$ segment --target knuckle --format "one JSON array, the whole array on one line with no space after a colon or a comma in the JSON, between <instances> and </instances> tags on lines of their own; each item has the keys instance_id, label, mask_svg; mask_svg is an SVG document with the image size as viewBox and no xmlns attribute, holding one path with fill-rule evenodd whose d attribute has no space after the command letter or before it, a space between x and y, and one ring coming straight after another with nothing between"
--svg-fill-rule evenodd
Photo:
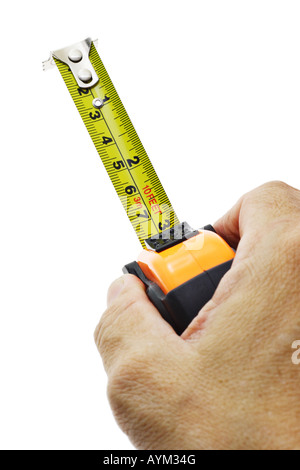
<instances>
[{"instance_id":1,"label":"knuckle","mask_svg":"<svg viewBox=\"0 0 300 470\"><path fill-rule=\"evenodd\" d=\"M144 352L138 351L136 350L138 346L134 350L129 352L129 351L120 358L118 362L115 366L110 376L110 383L113 387L113 389L117 389L124 390L130 388L135 387L141 383L143 384L148 383L151 378L151 374L154 372L151 366L152 359Z\"/></svg>"},{"instance_id":2,"label":"knuckle","mask_svg":"<svg viewBox=\"0 0 300 470\"><path fill-rule=\"evenodd\" d=\"M272 200L280 195L280 198L284 197L288 197L289 193L291 192L292 188L284 182L280 181L274 181L276 180L265 183L252 191L246 194L246 199L251 200L255 199L262 201L266 201L270 199Z\"/></svg>"},{"instance_id":3,"label":"knuckle","mask_svg":"<svg viewBox=\"0 0 300 470\"><path fill-rule=\"evenodd\" d=\"M278 197L278 193L282 199L283 194L287 194L290 188L287 184L281 181L271 181L264 184L245 194L244 199L245 203L251 203L255 202L266 203L274 201Z\"/></svg>"},{"instance_id":4,"label":"knuckle","mask_svg":"<svg viewBox=\"0 0 300 470\"><path fill-rule=\"evenodd\" d=\"M229 281L231 285L230 284L231 289L235 289L236 285L240 282L245 282L247 281L250 285L257 277L257 268L255 265L255 260L250 256L246 256L239 261L232 270L232 276ZM226 286L228 289L230 287Z\"/></svg>"},{"instance_id":5,"label":"knuckle","mask_svg":"<svg viewBox=\"0 0 300 470\"><path fill-rule=\"evenodd\" d=\"M145 400L149 390L153 390L152 386L154 371L142 357L137 357L137 355L127 354L126 356L121 358L111 371L109 375L107 390L108 398L114 413L122 414L122 412L126 412L130 407L135 405L136 400L140 401Z\"/></svg>"},{"instance_id":6,"label":"knuckle","mask_svg":"<svg viewBox=\"0 0 300 470\"><path fill-rule=\"evenodd\" d=\"M266 190L276 190L287 191L291 189L291 188L289 185L282 181L278 180L274 180L266 183L260 187Z\"/></svg>"},{"instance_id":7,"label":"knuckle","mask_svg":"<svg viewBox=\"0 0 300 470\"><path fill-rule=\"evenodd\" d=\"M300 225L298 222L291 230L285 231L284 237L282 239L282 245L288 259L290 263L293 267L297 268L297 271L299 271L300 265Z\"/></svg>"},{"instance_id":8,"label":"knuckle","mask_svg":"<svg viewBox=\"0 0 300 470\"><path fill-rule=\"evenodd\" d=\"M105 334L107 330L108 326L109 313L108 309L107 309L102 316L95 330L94 334L94 338L96 345L99 350L100 354L101 353L101 349L103 342L105 338Z\"/></svg>"},{"instance_id":9,"label":"knuckle","mask_svg":"<svg viewBox=\"0 0 300 470\"><path fill-rule=\"evenodd\" d=\"M282 181L271 181L255 189L244 196L244 203L249 207L254 205L269 211L272 215L273 220L277 219L283 223L289 224L292 219L293 214L300 212L300 191L299 191Z\"/></svg>"},{"instance_id":10,"label":"knuckle","mask_svg":"<svg viewBox=\"0 0 300 470\"><path fill-rule=\"evenodd\" d=\"M284 182L280 181L273 181L266 183L258 189L258 196L261 197L263 201L269 202L275 207L286 208L291 198L293 198L295 192L294 188L293 188Z\"/></svg>"},{"instance_id":11,"label":"knuckle","mask_svg":"<svg viewBox=\"0 0 300 470\"><path fill-rule=\"evenodd\" d=\"M121 325L124 320L124 315L138 311L141 307L139 299L133 297L128 294L121 295L119 300L115 302L109 307L107 309L102 316L96 329L94 335L95 342L101 354L102 350L107 347L108 342L115 341L115 337L118 333L120 331Z\"/></svg>"},{"instance_id":12,"label":"knuckle","mask_svg":"<svg viewBox=\"0 0 300 470\"><path fill-rule=\"evenodd\" d=\"M115 335L112 335L113 327L113 321L111 317L111 309L107 309L105 313L103 314L97 327L94 334L94 339L99 352L102 357L105 358L115 350L117 346L116 342Z\"/></svg>"},{"instance_id":13,"label":"knuckle","mask_svg":"<svg viewBox=\"0 0 300 470\"><path fill-rule=\"evenodd\" d=\"M98 324L94 332L94 340L96 345L100 352L100 344L102 333L103 324L102 317Z\"/></svg>"},{"instance_id":14,"label":"knuckle","mask_svg":"<svg viewBox=\"0 0 300 470\"><path fill-rule=\"evenodd\" d=\"M109 374L108 391L108 396L113 403L115 400L124 399L129 395L142 397L146 400L149 396L160 389L161 385L164 381L163 371L166 370L166 364L170 365L165 355L161 352L153 352L153 347L149 344L145 345L140 342L138 342L118 358Z\"/></svg>"}]
</instances>

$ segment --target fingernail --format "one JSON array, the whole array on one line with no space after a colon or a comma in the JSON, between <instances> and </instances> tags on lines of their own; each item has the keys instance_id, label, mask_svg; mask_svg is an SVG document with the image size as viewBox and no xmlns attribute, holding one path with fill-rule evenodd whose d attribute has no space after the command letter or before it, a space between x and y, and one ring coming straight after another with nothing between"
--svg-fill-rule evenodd
<instances>
[{"instance_id":1,"label":"fingernail","mask_svg":"<svg viewBox=\"0 0 300 470\"><path fill-rule=\"evenodd\" d=\"M107 298L107 305L109 306L115 301L122 291L124 286L124 277L125 276L121 277L115 281L113 283L110 287L108 291Z\"/></svg>"}]
</instances>

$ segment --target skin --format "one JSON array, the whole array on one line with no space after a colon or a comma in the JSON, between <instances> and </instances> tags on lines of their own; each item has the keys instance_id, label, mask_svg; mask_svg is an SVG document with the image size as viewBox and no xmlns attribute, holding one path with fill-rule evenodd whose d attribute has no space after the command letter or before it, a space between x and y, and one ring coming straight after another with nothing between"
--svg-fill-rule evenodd
<instances>
[{"instance_id":1,"label":"skin","mask_svg":"<svg viewBox=\"0 0 300 470\"><path fill-rule=\"evenodd\" d=\"M181 337L177 336L147 298L143 284L131 275L124 276L113 283L108 294L108 307L95 331L95 339L108 376L108 395L112 409L118 423L137 449L163 450L246 449L300 449L300 366L292 363L292 343L300 338L300 191L278 181L264 185L243 196L233 208L213 226L216 230L237 252L233 267L222 280L213 298L202 310Z\"/></svg>"}]
</instances>

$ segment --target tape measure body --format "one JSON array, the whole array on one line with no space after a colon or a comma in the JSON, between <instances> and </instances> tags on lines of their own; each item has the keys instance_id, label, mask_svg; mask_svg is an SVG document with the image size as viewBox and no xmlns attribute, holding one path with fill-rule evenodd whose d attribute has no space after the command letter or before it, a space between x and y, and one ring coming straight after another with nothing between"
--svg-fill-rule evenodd
<instances>
[{"instance_id":1,"label":"tape measure body","mask_svg":"<svg viewBox=\"0 0 300 470\"><path fill-rule=\"evenodd\" d=\"M192 279L198 275L208 271L213 268L233 259L234 253L227 243L213 231L205 230L199 230L198 234L159 253L147 250L143 250L139 256L137 261L147 278L158 285L165 294L166 294Z\"/></svg>"},{"instance_id":2,"label":"tape measure body","mask_svg":"<svg viewBox=\"0 0 300 470\"><path fill-rule=\"evenodd\" d=\"M43 64L46 70L55 61L94 144L133 227L144 249L137 262L130 263L123 270L140 278L145 285L148 296L164 318L178 334L182 333L199 311L211 298L224 274L230 269L235 253L220 236L215 233L213 227L208 226L202 231L194 231L185 223L180 224L167 196L138 136L91 40L87 39L80 43L53 53L49 60ZM111 213L112 221L117 229L117 217Z\"/></svg>"},{"instance_id":3,"label":"tape measure body","mask_svg":"<svg viewBox=\"0 0 300 470\"><path fill-rule=\"evenodd\" d=\"M159 311L164 319L171 325L178 335L182 334L199 312L213 296L222 278L231 267L235 255L234 252L222 238L216 234L212 226L207 226L205 230L200 230L198 234L180 243L170 247L158 253L153 251L143 250L136 262L128 264L123 271L136 276L145 284L148 297Z\"/></svg>"},{"instance_id":4,"label":"tape measure body","mask_svg":"<svg viewBox=\"0 0 300 470\"><path fill-rule=\"evenodd\" d=\"M94 44L91 44L89 58L99 79L98 83L91 87L80 87L68 65L54 57L55 62L62 76L102 161L132 225L143 247L145 247L145 241L153 236L161 233L179 223L178 219L142 144L99 56ZM112 213L112 219L117 217Z\"/></svg>"}]
</instances>

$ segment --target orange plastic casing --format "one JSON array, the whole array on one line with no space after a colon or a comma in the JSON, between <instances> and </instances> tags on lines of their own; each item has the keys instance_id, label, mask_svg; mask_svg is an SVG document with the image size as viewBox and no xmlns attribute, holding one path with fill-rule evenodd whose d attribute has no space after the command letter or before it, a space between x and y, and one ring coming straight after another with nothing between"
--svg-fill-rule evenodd
<instances>
[{"instance_id":1,"label":"orange plastic casing","mask_svg":"<svg viewBox=\"0 0 300 470\"><path fill-rule=\"evenodd\" d=\"M230 247L220 236L213 232L205 230L201 230L199 234L193 237L159 253L145 249L139 256L137 261L140 267L148 279L156 283L161 289L166 294L198 275L215 267L233 259L235 255L234 251Z\"/></svg>"}]
</instances>

